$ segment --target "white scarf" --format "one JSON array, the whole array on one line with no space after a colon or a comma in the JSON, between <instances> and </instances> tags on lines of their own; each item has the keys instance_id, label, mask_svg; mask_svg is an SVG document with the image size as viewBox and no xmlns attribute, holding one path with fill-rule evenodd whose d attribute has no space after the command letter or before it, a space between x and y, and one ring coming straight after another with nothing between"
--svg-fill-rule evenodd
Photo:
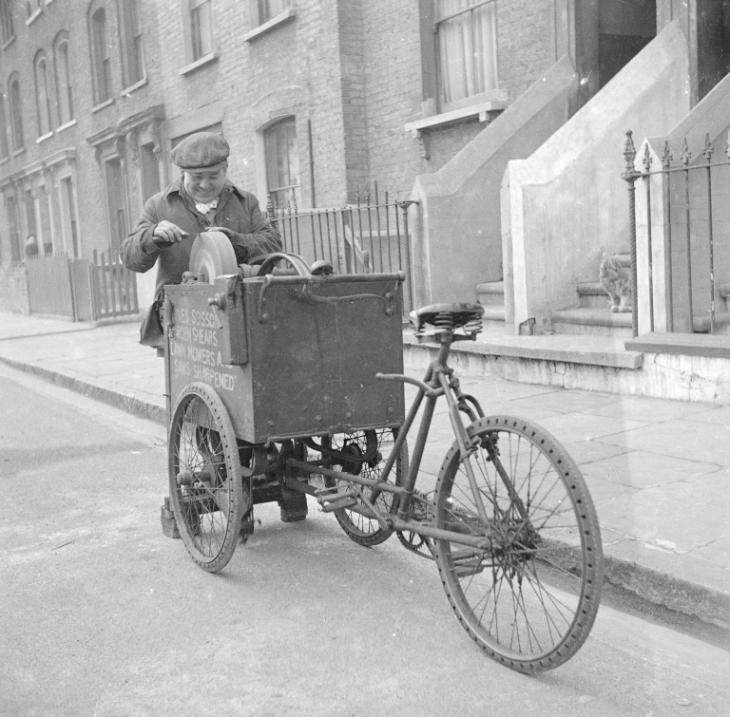
<instances>
[{"instance_id":1,"label":"white scarf","mask_svg":"<svg viewBox=\"0 0 730 717\"><path fill-rule=\"evenodd\" d=\"M208 203L195 203L196 210L200 212L201 214L206 215L211 211L217 208L219 200L215 199Z\"/></svg>"}]
</instances>

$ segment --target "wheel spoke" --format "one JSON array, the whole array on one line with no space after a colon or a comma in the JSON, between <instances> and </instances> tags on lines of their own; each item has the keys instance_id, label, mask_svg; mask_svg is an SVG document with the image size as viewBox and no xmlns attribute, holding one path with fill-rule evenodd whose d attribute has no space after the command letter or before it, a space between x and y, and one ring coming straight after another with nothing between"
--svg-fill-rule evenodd
<instances>
[{"instance_id":1,"label":"wheel spoke","mask_svg":"<svg viewBox=\"0 0 730 717\"><path fill-rule=\"evenodd\" d=\"M437 562L449 600L465 628L488 654L518 670L531 671L557 666L577 651L587 636L598 608L602 570L600 533L590 497L576 465L551 435L531 423L510 417L489 417L477 420L470 428L477 450L469 459L478 484L476 497L463 466L463 460L455 445L444 462L436 489L436 526L458 534L483 537L490 550L479 551L459 543L458 538L436 541ZM475 500L485 505L487 520L480 520Z\"/></svg>"}]
</instances>

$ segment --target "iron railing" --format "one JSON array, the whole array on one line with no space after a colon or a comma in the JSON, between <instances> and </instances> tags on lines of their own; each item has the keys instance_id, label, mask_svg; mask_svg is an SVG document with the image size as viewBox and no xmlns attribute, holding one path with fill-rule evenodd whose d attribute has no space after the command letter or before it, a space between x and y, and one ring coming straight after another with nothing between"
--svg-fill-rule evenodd
<instances>
[{"instance_id":1,"label":"iron railing","mask_svg":"<svg viewBox=\"0 0 730 717\"><path fill-rule=\"evenodd\" d=\"M648 141L636 167L637 152L631 132L627 132L624 153L626 167L622 176L628 183L632 274L633 336L638 334L639 308L647 317L647 328L651 331L717 333L720 326L730 322L725 300L730 297L730 144L724 148L725 159L718 160L709 133L695 159L686 138L677 152L666 140L660 155L651 150ZM644 259L640 269L637 263L639 253Z\"/></svg>"},{"instance_id":2,"label":"iron railing","mask_svg":"<svg viewBox=\"0 0 730 717\"><path fill-rule=\"evenodd\" d=\"M274 209L270 202L267 209L270 221L280 231L284 252L300 255L308 262L325 261L331 264L335 272L347 274L404 272L406 277L404 287L404 310L405 314L413 308L413 290L408 219L408 207L415 202L392 200L386 191L381 202L376 191L375 196L366 196L363 201L340 208L320 208L300 210L291 201L285 209Z\"/></svg>"}]
</instances>

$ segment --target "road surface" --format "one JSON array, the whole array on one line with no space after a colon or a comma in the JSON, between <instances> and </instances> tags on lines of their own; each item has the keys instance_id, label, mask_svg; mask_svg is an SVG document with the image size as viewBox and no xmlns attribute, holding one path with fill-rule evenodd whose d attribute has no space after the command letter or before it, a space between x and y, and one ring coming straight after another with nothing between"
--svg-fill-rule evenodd
<instances>
[{"instance_id":1,"label":"road surface","mask_svg":"<svg viewBox=\"0 0 730 717\"><path fill-rule=\"evenodd\" d=\"M193 565L180 541L162 536L158 512L166 489L165 429L15 371L0 367L0 675L0 715L196 716L211 715L374 717L394 713L404 717L438 717L483 715L641 717L730 715L730 653L721 646L603 605L589 641L568 664L536 678L511 672L485 657L459 626L442 591L434 564L405 552L395 538L372 550L351 543L333 519L310 504L310 516L304 523L282 524L275 503L256 507L257 528L247 546L238 548L225 572L212 576Z\"/></svg>"}]
</instances>

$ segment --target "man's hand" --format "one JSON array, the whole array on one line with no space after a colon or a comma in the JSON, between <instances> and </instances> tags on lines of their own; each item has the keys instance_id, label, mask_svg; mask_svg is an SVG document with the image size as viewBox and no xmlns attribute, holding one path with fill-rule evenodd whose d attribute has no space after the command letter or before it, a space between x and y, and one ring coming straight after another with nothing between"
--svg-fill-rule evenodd
<instances>
[{"instance_id":1,"label":"man's hand","mask_svg":"<svg viewBox=\"0 0 730 717\"><path fill-rule=\"evenodd\" d=\"M231 242L238 263L246 263L249 257L249 252L243 243L243 235L226 227L209 227L206 231L211 232L215 231L223 233Z\"/></svg>"},{"instance_id":2,"label":"man's hand","mask_svg":"<svg viewBox=\"0 0 730 717\"><path fill-rule=\"evenodd\" d=\"M161 220L155 227L153 231L152 240L157 247L162 248L168 247L179 242L188 235L188 234L175 224L167 220Z\"/></svg>"}]
</instances>

